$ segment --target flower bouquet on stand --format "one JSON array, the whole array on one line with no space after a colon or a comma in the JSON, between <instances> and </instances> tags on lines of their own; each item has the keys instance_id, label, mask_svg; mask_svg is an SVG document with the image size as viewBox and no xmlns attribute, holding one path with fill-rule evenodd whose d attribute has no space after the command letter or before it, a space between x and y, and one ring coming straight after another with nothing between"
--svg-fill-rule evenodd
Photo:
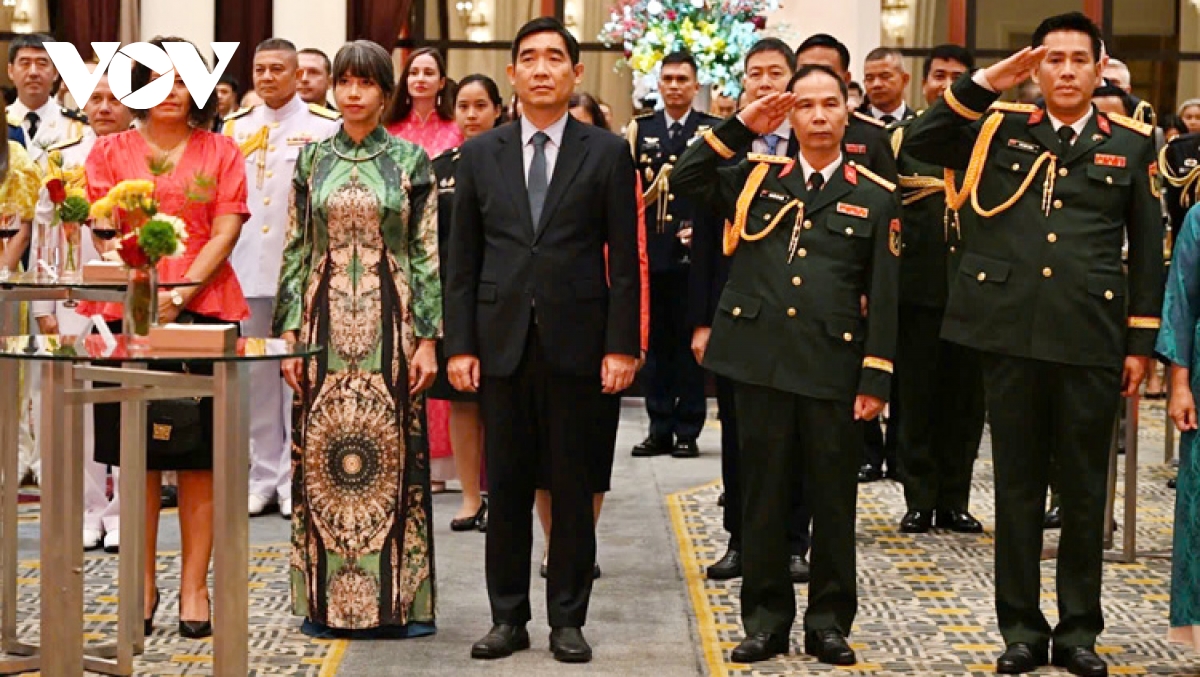
<instances>
[{"instance_id":1,"label":"flower bouquet on stand","mask_svg":"<svg viewBox=\"0 0 1200 677\"><path fill-rule=\"evenodd\" d=\"M43 231L39 240L41 251L38 256L39 268L66 280L77 280L81 275L80 225L88 220L91 206L87 199L85 174L82 166L64 169L61 152L54 151L48 155L48 175L44 184L53 207L52 220L48 228L60 227L56 237L51 237L49 232ZM52 246L58 255L50 256Z\"/></svg>"},{"instance_id":2,"label":"flower bouquet on stand","mask_svg":"<svg viewBox=\"0 0 1200 677\"><path fill-rule=\"evenodd\" d=\"M115 250L129 271L124 308L123 331L131 347L148 345L150 330L157 322L158 298L158 264L163 258L183 255L187 236L186 224L181 218L158 212L158 202L154 195L155 183L149 180L125 180L113 187L106 196L91 206L91 218L110 221L119 235Z\"/></svg>"}]
</instances>

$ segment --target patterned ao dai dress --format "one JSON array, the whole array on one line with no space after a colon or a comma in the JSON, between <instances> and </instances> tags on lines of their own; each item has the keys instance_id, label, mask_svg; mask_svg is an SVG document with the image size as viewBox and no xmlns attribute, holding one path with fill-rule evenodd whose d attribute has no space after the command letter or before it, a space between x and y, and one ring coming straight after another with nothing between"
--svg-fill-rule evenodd
<instances>
[{"instance_id":1,"label":"patterned ao dai dress","mask_svg":"<svg viewBox=\"0 0 1200 677\"><path fill-rule=\"evenodd\" d=\"M420 147L392 137L380 126L357 145L342 129L331 138L305 147L297 160L293 186L291 227L280 280L275 332L298 331L299 340L326 347L306 368L293 435L293 546L290 565L294 612L322 631L385 631L372 636L405 637L433 633L435 600L428 449L421 425L424 397L408 397L408 365L420 339L440 338L442 307L438 265L436 198L430 161Z\"/></svg>"}]
</instances>

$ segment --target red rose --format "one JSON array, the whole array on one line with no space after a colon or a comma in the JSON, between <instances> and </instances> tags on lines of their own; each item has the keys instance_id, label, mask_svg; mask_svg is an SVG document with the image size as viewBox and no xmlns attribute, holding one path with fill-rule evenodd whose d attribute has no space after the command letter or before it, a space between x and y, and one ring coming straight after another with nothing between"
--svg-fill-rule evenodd
<instances>
[{"instance_id":1,"label":"red rose","mask_svg":"<svg viewBox=\"0 0 1200 677\"><path fill-rule=\"evenodd\" d=\"M55 204L60 204L66 200L66 189L61 179L53 178L46 183L46 187L51 201Z\"/></svg>"},{"instance_id":2,"label":"red rose","mask_svg":"<svg viewBox=\"0 0 1200 677\"><path fill-rule=\"evenodd\" d=\"M123 261L131 268L139 268L149 265L150 261L138 243L138 237L137 233L129 233L120 238L117 251Z\"/></svg>"}]
</instances>

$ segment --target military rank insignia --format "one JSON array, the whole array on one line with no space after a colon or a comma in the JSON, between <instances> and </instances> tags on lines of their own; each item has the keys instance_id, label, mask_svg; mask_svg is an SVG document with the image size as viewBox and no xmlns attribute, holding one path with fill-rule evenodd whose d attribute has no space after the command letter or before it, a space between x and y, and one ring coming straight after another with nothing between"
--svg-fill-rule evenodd
<instances>
[{"instance_id":1,"label":"military rank insignia","mask_svg":"<svg viewBox=\"0 0 1200 677\"><path fill-rule=\"evenodd\" d=\"M901 221L897 217L891 220L889 227L889 237L888 242L889 250L893 256L899 257L901 253Z\"/></svg>"},{"instance_id":2,"label":"military rank insignia","mask_svg":"<svg viewBox=\"0 0 1200 677\"><path fill-rule=\"evenodd\" d=\"M845 148L847 153L862 155L867 154L867 148L865 144L853 143L846 143Z\"/></svg>"},{"instance_id":3,"label":"military rank insignia","mask_svg":"<svg viewBox=\"0 0 1200 677\"><path fill-rule=\"evenodd\" d=\"M1098 153L1094 157L1094 163L1099 166L1102 166L1118 168L1125 168L1127 163L1126 157L1122 156Z\"/></svg>"},{"instance_id":4,"label":"military rank insignia","mask_svg":"<svg viewBox=\"0 0 1200 677\"><path fill-rule=\"evenodd\" d=\"M865 207L839 202L836 206L837 213L864 219L868 218L869 214L869 209Z\"/></svg>"}]
</instances>

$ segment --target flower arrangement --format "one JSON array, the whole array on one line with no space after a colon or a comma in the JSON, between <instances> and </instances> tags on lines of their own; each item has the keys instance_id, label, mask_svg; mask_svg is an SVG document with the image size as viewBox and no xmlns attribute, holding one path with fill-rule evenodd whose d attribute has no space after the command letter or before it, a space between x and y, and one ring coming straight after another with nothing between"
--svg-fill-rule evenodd
<instances>
[{"instance_id":1,"label":"flower arrangement","mask_svg":"<svg viewBox=\"0 0 1200 677\"><path fill-rule=\"evenodd\" d=\"M61 264L64 275L75 275L79 273L80 224L89 218L90 206L86 192L86 177L83 166L76 166L69 169L65 168L61 151L52 151L48 156L48 173L44 184L49 198L54 207L52 226L61 225L66 252Z\"/></svg>"},{"instance_id":2,"label":"flower arrangement","mask_svg":"<svg viewBox=\"0 0 1200 677\"><path fill-rule=\"evenodd\" d=\"M129 268L142 268L156 265L162 258L183 255L187 238L186 225L182 219L158 212L158 200L154 197L155 183L149 180L124 180L113 187L107 195L94 203L90 211L92 217L98 219L109 219L118 225L121 232L116 251Z\"/></svg>"},{"instance_id":3,"label":"flower arrangement","mask_svg":"<svg viewBox=\"0 0 1200 677\"><path fill-rule=\"evenodd\" d=\"M780 7L780 0L619 0L610 10L610 17L598 39L607 45L623 44L625 57L622 63L629 66L640 79L656 81L661 61L666 54L683 49L688 50L697 61L699 82L703 85L717 85L726 96L736 96L739 92L745 54L759 38L759 33L765 26L765 14Z\"/></svg>"}]
</instances>

